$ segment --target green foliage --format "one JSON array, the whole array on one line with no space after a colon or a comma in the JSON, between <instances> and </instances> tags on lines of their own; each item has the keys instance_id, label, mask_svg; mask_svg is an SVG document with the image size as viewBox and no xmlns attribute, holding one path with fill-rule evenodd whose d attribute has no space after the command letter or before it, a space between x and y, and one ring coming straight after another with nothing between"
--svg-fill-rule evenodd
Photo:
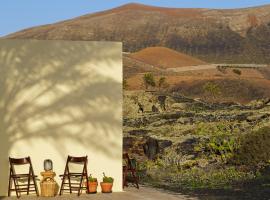
<instances>
[{"instance_id":1,"label":"green foliage","mask_svg":"<svg viewBox=\"0 0 270 200\"><path fill-rule=\"evenodd\" d=\"M238 136L239 130L236 126L235 128L232 123L226 122L219 122L221 123L207 124L201 123L197 125L197 127L195 130L195 134L200 135L208 136L205 140L197 144L193 149L197 152L206 153L211 157L218 159L220 158L222 162L227 163L228 160L232 158L236 149L238 148L239 144Z\"/></svg>"},{"instance_id":2,"label":"green foliage","mask_svg":"<svg viewBox=\"0 0 270 200\"><path fill-rule=\"evenodd\" d=\"M111 177L106 176L104 172L103 173L103 183L113 183L114 181L115 180Z\"/></svg>"},{"instance_id":3,"label":"green foliage","mask_svg":"<svg viewBox=\"0 0 270 200\"><path fill-rule=\"evenodd\" d=\"M143 79L145 86L145 87L147 90L149 86L155 87L156 85L156 83L154 79L154 75L151 73L146 73L145 75L144 73Z\"/></svg>"},{"instance_id":4,"label":"green foliage","mask_svg":"<svg viewBox=\"0 0 270 200\"><path fill-rule=\"evenodd\" d=\"M91 182L97 182L97 178L92 177L91 173L88 178L88 181Z\"/></svg>"},{"instance_id":5,"label":"green foliage","mask_svg":"<svg viewBox=\"0 0 270 200\"><path fill-rule=\"evenodd\" d=\"M176 176L173 181L178 184L187 189L191 189L206 188L215 189L231 187L234 183L236 184L239 182L253 179L255 176L253 173L249 172L243 172L238 170L234 167L227 167L229 168L219 169L214 169L210 171L206 171L203 169L197 168L193 168L190 170L183 170L179 172Z\"/></svg>"},{"instance_id":6,"label":"green foliage","mask_svg":"<svg viewBox=\"0 0 270 200\"><path fill-rule=\"evenodd\" d=\"M211 97L212 100L216 99L218 95L219 96L221 94L221 90L219 86L213 82L208 82L203 85L203 90L207 97Z\"/></svg>"},{"instance_id":7,"label":"green foliage","mask_svg":"<svg viewBox=\"0 0 270 200\"><path fill-rule=\"evenodd\" d=\"M221 160L226 163L229 159L233 157L235 149L237 148L237 143L235 138L226 137L222 136L224 137L214 137L210 138L210 139L206 146L206 151L208 151L212 154L210 155L220 156Z\"/></svg>"},{"instance_id":8,"label":"green foliage","mask_svg":"<svg viewBox=\"0 0 270 200\"><path fill-rule=\"evenodd\" d=\"M206 139L195 146L194 147L194 151L203 154L207 155L210 158L214 159L218 161L222 161L223 163L227 163L234 155L235 152L239 145L239 140L235 137L223 135L218 135L216 136L210 136L212 137Z\"/></svg>"},{"instance_id":9,"label":"green foliage","mask_svg":"<svg viewBox=\"0 0 270 200\"><path fill-rule=\"evenodd\" d=\"M240 138L240 144L239 149L238 149L233 161L237 163L237 164L253 166L259 166L257 165L264 166L269 165L270 157L270 127L264 127L260 129L244 135Z\"/></svg>"},{"instance_id":10,"label":"green foliage","mask_svg":"<svg viewBox=\"0 0 270 200\"><path fill-rule=\"evenodd\" d=\"M232 72L240 76L242 74L241 70L237 69L233 69L232 71L234 71Z\"/></svg>"},{"instance_id":11,"label":"green foliage","mask_svg":"<svg viewBox=\"0 0 270 200\"><path fill-rule=\"evenodd\" d=\"M232 132L238 132L239 130L232 123L225 121L224 122L212 123L199 123L197 124L195 129L194 132L195 135L205 136L214 135L230 135L234 133Z\"/></svg>"},{"instance_id":12,"label":"green foliage","mask_svg":"<svg viewBox=\"0 0 270 200\"><path fill-rule=\"evenodd\" d=\"M174 168L167 167L166 169L163 169L148 171L146 176L143 177L143 182L151 184L157 186L162 186L169 181L170 184L165 184L166 188L177 188L179 191L179 186L182 189L194 190L195 189L218 189L229 188L235 185L239 185L240 182L246 182L255 179L258 174L251 172L242 171L235 167L231 166L230 167L220 168L214 168L210 170L206 170L201 168L194 167L189 169L181 169L176 171Z\"/></svg>"},{"instance_id":13,"label":"green foliage","mask_svg":"<svg viewBox=\"0 0 270 200\"><path fill-rule=\"evenodd\" d=\"M137 167L137 163L136 159L132 158L130 160L131 167L136 169Z\"/></svg>"}]
</instances>

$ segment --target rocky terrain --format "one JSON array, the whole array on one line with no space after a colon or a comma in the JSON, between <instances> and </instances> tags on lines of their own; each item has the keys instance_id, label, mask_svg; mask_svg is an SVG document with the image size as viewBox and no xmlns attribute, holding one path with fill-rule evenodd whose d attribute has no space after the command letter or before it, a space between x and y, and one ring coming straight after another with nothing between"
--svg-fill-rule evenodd
<instances>
[{"instance_id":1,"label":"rocky terrain","mask_svg":"<svg viewBox=\"0 0 270 200\"><path fill-rule=\"evenodd\" d=\"M242 9L193 9L171 8L163 8L131 3L120 7L105 11L86 15L73 19L57 23L26 29L10 35L6 38L28 38L43 39L66 40L95 40L122 41L124 44L124 51L133 52L152 46L163 46L200 58L205 61L219 63L269 63L270 59L270 40L269 36L270 30L270 5L258 7Z\"/></svg>"},{"instance_id":2,"label":"rocky terrain","mask_svg":"<svg viewBox=\"0 0 270 200\"><path fill-rule=\"evenodd\" d=\"M210 103L206 102L201 99L192 99L184 96L178 93L147 92L139 91L130 92L126 91L124 98L124 149L144 158L154 159L167 148L171 148L183 146L183 152L194 151L191 149L185 148L184 144L188 145L187 141L191 142L196 140L197 135L194 135L194 129L201 124L212 124L225 122L236 126L242 131L250 131L254 129L252 128L270 125L270 98L253 101L245 105L234 103ZM151 147L147 151L144 147L149 142L153 142ZM136 142L139 137L141 141L140 145Z\"/></svg>"},{"instance_id":3,"label":"rocky terrain","mask_svg":"<svg viewBox=\"0 0 270 200\"><path fill-rule=\"evenodd\" d=\"M270 177L268 163L270 158L268 145L270 145L270 98L252 101L246 104L232 103L210 103L200 99L194 99L186 97L179 93L132 91L126 91L124 95L124 151L128 152L138 160L141 178L144 182L155 186L188 193L193 191L209 195L213 195L213 199L219 199L216 197L224 195L222 199L257 199L259 194L260 199L266 199L270 191L266 187ZM247 188L253 188L254 193L249 193ZM235 194L236 189L239 195Z\"/></svg>"}]
</instances>

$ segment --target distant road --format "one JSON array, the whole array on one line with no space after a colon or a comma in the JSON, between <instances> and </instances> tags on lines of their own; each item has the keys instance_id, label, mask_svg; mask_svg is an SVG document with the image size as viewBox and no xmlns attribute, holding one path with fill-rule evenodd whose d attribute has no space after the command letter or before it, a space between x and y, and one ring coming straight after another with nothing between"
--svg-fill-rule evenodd
<instances>
[{"instance_id":1,"label":"distant road","mask_svg":"<svg viewBox=\"0 0 270 200\"><path fill-rule=\"evenodd\" d=\"M270 65L264 64L215 64L213 65L220 66L232 67L243 68L258 68L265 67L269 67Z\"/></svg>"},{"instance_id":2,"label":"distant road","mask_svg":"<svg viewBox=\"0 0 270 200\"><path fill-rule=\"evenodd\" d=\"M166 71L175 72L179 72L192 71L201 70L214 69L218 66L224 66L228 68L261 68L269 67L269 65L263 64L209 64L205 65L189 66L184 67L172 68L167 68Z\"/></svg>"},{"instance_id":3,"label":"distant road","mask_svg":"<svg viewBox=\"0 0 270 200\"><path fill-rule=\"evenodd\" d=\"M206 65L204 65L192 66L181 67L175 68L167 68L166 72L167 71L178 72L193 71L200 70L215 69L216 67L216 65L210 64Z\"/></svg>"}]
</instances>

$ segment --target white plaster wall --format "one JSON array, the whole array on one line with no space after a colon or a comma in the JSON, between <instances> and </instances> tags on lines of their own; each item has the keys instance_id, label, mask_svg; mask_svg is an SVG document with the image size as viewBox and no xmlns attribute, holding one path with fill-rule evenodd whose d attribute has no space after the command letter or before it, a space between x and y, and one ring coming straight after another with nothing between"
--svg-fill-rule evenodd
<instances>
[{"instance_id":1,"label":"white plaster wall","mask_svg":"<svg viewBox=\"0 0 270 200\"><path fill-rule=\"evenodd\" d=\"M0 40L0 144L1 151L0 158L0 195L7 195L8 185L8 156L15 157L22 157L31 156L35 174L40 176L40 172L43 171L43 159L53 159L54 170L58 175L63 173L67 155L80 156L88 155L88 171L101 181L103 172L115 179L113 191L122 191L122 56L122 44L114 42L41 41L33 40ZM60 178L56 180L60 185Z\"/></svg>"}]
</instances>

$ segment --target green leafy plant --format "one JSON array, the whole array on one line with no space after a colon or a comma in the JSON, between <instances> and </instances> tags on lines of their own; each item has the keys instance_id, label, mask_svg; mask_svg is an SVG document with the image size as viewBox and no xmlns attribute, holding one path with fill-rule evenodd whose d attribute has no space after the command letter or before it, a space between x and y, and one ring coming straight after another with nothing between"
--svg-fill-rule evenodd
<instances>
[{"instance_id":1,"label":"green leafy plant","mask_svg":"<svg viewBox=\"0 0 270 200\"><path fill-rule=\"evenodd\" d=\"M206 150L207 150L212 154L217 155L215 156L220 156L223 162L227 162L228 160L228 159L232 158L237 145L236 140L235 138L231 137L218 137L216 136L209 139L209 143L206 144Z\"/></svg>"},{"instance_id":2,"label":"green leafy plant","mask_svg":"<svg viewBox=\"0 0 270 200\"><path fill-rule=\"evenodd\" d=\"M114 181L115 180L111 177L106 176L104 172L103 173L103 183L113 183Z\"/></svg>"},{"instance_id":3,"label":"green leafy plant","mask_svg":"<svg viewBox=\"0 0 270 200\"><path fill-rule=\"evenodd\" d=\"M207 136L207 138L206 138L195 146L194 147L194 151L199 152L218 159L220 158L222 162L226 163L233 157L236 150L239 146L239 129L233 123L227 122L220 122L218 123L211 123L213 124L207 123L208 124L202 123L198 124L194 132L196 135L200 135Z\"/></svg>"},{"instance_id":4,"label":"green leafy plant","mask_svg":"<svg viewBox=\"0 0 270 200\"><path fill-rule=\"evenodd\" d=\"M92 177L91 173L88 178L88 181L91 182L97 182L97 178Z\"/></svg>"}]
</instances>

